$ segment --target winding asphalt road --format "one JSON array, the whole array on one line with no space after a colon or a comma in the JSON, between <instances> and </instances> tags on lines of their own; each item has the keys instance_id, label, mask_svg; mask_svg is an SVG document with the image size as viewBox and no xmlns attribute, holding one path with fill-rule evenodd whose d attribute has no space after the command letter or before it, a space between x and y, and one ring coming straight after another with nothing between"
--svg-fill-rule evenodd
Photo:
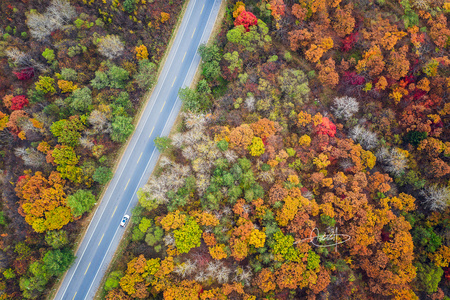
<instances>
[{"instance_id":1,"label":"winding asphalt road","mask_svg":"<svg viewBox=\"0 0 450 300\"><path fill-rule=\"evenodd\" d=\"M102 278L125 231L118 225L125 214L131 215L131 210L138 203L136 194L137 190L146 183L157 161L159 154L154 145L153 141L155 137L168 135L181 106L178 91L181 87L190 85L201 60L196 50L201 43L206 43L211 33L222 0L190 0L176 37L155 88L146 106L136 129L100 204L95 213L86 233L76 254L77 258L66 274L54 300L70 300L93 299Z\"/></svg>"}]
</instances>

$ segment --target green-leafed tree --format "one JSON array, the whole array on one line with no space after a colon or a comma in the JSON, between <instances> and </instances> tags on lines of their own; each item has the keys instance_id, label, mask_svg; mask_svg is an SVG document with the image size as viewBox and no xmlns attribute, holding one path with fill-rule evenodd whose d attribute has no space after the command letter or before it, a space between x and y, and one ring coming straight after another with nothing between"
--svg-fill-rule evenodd
<instances>
[{"instance_id":1,"label":"green-leafed tree","mask_svg":"<svg viewBox=\"0 0 450 300\"><path fill-rule=\"evenodd\" d=\"M49 246L50 246L54 249L59 249L63 247L69 243L68 236L67 232L64 230L55 230L53 231L47 231L45 238L45 240Z\"/></svg>"},{"instance_id":2,"label":"green-leafed tree","mask_svg":"<svg viewBox=\"0 0 450 300\"><path fill-rule=\"evenodd\" d=\"M133 119L132 117L122 116L116 116L113 120L112 124L111 125L111 130L110 137L111 135L111 140L122 143L126 141L128 137L128 136L132 134L134 130Z\"/></svg>"},{"instance_id":3,"label":"green-leafed tree","mask_svg":"<svg viewBox=\"0 0 450 300\"><path fill-rule=\"evenodd\" d=\"M75 218L80 216L84 213L88 211L95 205L96 199L95 197L90 190L84 190L80 189L73 194L68 196L66 201L68 206L71 210L72 214Z\"/></svg>"}]
</instances>

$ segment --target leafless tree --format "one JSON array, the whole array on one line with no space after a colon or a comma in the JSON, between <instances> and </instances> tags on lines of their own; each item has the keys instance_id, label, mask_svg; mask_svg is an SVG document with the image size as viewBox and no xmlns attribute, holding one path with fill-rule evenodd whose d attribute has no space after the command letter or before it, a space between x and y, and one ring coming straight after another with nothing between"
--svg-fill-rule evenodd
<instances>
[{"instance_id":1,"label":"leafless tree","mask_svg":"<svg viewBox=\"0 0 450 300\"><path fill-rule=\"evenodd\" d=\"M249 111L253 111L255 108L256 99L255 98L253 95L251 95L246 98L245 103L246 106Z\"/></svg>"},{"instance_id":2,"label":"leafless tree","mask_svg":"<svg viewBox=\"0 0 450 300\"><path fill-rule=\"evenodd\" d=\"M79 138L80 145L88 149L92 149L94 145L93 140L91 137L85 136L83 136Z\"/></svg>"},{"instance_id":3,"label":"leafless tree","mask_svg":"<svg viewBox=\"0 0 450 300\"><path fill-rule=\"evenodd\" d=\"M438 187L437 185L433 185L427 187L421 191L421 194L424 198L425 203L431 210L436 211L442 211L446 209L450 204L450 189L447 187Z\"/></svg>"},{"instance_id":4,"label":"leafless tree","mask_svg":"<svg viewBox=\"0 0 450 300\"><path fill-rule=\"evenodd\" d=\"M368 149L369 150L375 148L378 144L378 138L376 134L366 129L362 126L361 125L357 125L351 129L349 133L350 138L359 143L364 149Z\"/></svg>"},{"instance_id":5,"label":"leafless tree","mask_svg":"<svg viewBox=\"0 0 450 300\"><path fill-rule=\"evenodd\" d=\"M70 5L70 2L66 0L53 0L48 8L45 15L51 19L55 19L58 24L66 24L76 16L76 12L74 7Z\"/></svg>"},{"instance_id":6,"label":"leafless tree","mask_svg":"<svg viewBox=\"0 0 450 300\"><path fill-rule=\"evenodd\" d=\"M34 167L36 168L42 166L46 161L45 155L33 148L28 148L20 147L15 149L15 155L21 158L26 166Z\"/></svg>"},{"instance_id":7,"label":"leafless tree","mask_svg":"<svg viewBox=\"0 0 450 300\"><path fill-rule=\"evenodd\" d=\"M273 183L275 178L274 177L274 171L272 170L268 171L265 171L260 173L257 178L262 181L265 182L269 183Z\"/></svg>"},{"instance_id":8,"label":"leafless tree","mask_svg":"<svg viewBox=\"0 0 450 300\"><path fill-rule=\"evenodd\" d=\"M207 123L207 120L204 114L194 114L189 112L185 112L184 115L186 126L189 129L195 129L198 131L202 131L202 130Z\"/></svg>"},{"instance_id":9,"label":"leafless tree","mask_svg":"<svg viewBox=\"0 0 450 300\"><path fill-rule=\"evenodd\" d=\"M14 47L9 47L5 52L5 53L9 59L13 62L14 66L18 69L31 68L36 69L40 71L45 71L47 68L42 64L38 62L31 58L31 56L25 53Z\"/></svg>"},{"instance_id":10,"label":"leafless tree","mask_svg":"<svg viewBox=\"0 0 450 300\"><path fill-rule=\"evenodd\" d=\"M189 259L184 262L179 264L174 268L174 272L183 278L192 274L196 269L197 268L195 263L192 263L190 259Z\"/></svg>"},{"instance_id":11,"label":"leafless tree","mask_svg":"<svg viewBox=\"0 0 450 300\"><path fill-rule=\"evenodd\" d=\"M403 174L408 167L408 163L406 155L397 148L393 147L390 151L385 147L381 147L375 154L377 158L378 162L384 164L384 170L392 174L397 177Z\"/></svg>"},{"instance_id":12,"label":"leafless tree","mask_svg":"<svg viewBox=\"0 0 450 300\"><path fill-rule=\"evenodd\" d=\"M171 245L175 245L175 240L173 236L173 234L169 233L165 235L163 239L165 245L167 246Z\"/></svg>"},{"instance_id":13,"label":"leafless tree","mask_svg":"<svg viewBox=\"0 0 450 300\"><path fill-rule=\"evenodd\" d=\"M231 271L228 267L223 266L223 267L218 270L216 274L216 278L219 284L224 284L228 282Z\"/></svg>"},{"instance_id":14,"label":"leafless tree","mask_svg":"<svg viewBox=\"0 0 450 300\"><path fill-rule=\"evenodd\" d=\"M356 99L356 98L345 96L343 97L339 97L335 98L333 102L334 104L331 108L331 110L335 116L337 118L341 118L345 120L347 120L353 116L354 114L358 112L359 108L359 104Z\"/></svg>"},{"instance_id":15,"label":"leafless tree","mask_svg":"<svg viewBox=\"0 0 450 300\"><path fill-rule=\"evenodd\" d=\"M26 22L30 30L31 37L41 40L49 36L51 33L53 31L60 28L67 23L76 16L75 8L71 6L69 1L65 0L53 0L48 8L44 14L39 13L34 11L28 13Z\"/></svg>"},{"instance_id":16,"label":"leafless tree","mask_svg":"<svg viewBox=\"0 0 450 300\"><path fill-rule=\"evenodd\" d=\"M232 150L227 150L224 152L224 156L229 162L234 163L237 159L238 157L236 153Z\"/></svg>"},{"instance_id":17,"label":"leafless tree","mask_svg":"<svg viewBox=\"0 0 450 300\"><path fill-rule=\"evenodd\" d=\"M210 277L205 272L201 271L195 276L195 281L202 283L203 283L209 280Z\"/></svg>"},{"instance_id":18,"label":"leafless tree","mask_svg":"<svg viewBox=\"0 0 450 300\"><path fill-rule=\"evenodd\" d=\"M89 123L94 126L93 127L94 132L99 133L109 133L111 130L111 124L108 119L104 113L98 110L93 110L88 118Z\"/></svg>"},{"instance_id":19,"label":"leafless tree","mask_svg":"<svg viewBox=\"0 0 450 300\"><path fill-rule=\"evenodd\" d=\"M201 197L209 186L210 180L210 176L205 174L197 174L196 178L196 182L197 190Z\"/></svg>"},{"instance_id":20,"label":"leafless tree","mask_svg":"<svg viewBox=\"0 0 450 300\"><path fill-rule=\"evenodd\" d=\"M239 267L236 268L235 272L235 276L233 280L233 281L242 282L245 284L243 285L249 286L253 274L249 266L248 266L245 268L243 268L239 266Z\"/></svg>"},{"instance_id":21,"label":"leafless tree","mask_svg":"<svg viewBox=\"0 0 450 300\"><path fill-rule=\"evenodd\" d=\"M172 145L177 148L181 148L184 142L184 138L182 133L177 133L172 136Z\"/></svg>"},{"instance_id":22,"label":"leafless tree","mask_svg":"<svg viewBox=\"0 0 450 300\"><path fill-rule=\"evenodd\" d=\"M104 37L103 37L99 43L98 44L98 52L109 59L113 59L119 56L123 53L124 49L124 45L120 39L119 36L115 35L108 35Z\"/></svg>"}]
</instances>

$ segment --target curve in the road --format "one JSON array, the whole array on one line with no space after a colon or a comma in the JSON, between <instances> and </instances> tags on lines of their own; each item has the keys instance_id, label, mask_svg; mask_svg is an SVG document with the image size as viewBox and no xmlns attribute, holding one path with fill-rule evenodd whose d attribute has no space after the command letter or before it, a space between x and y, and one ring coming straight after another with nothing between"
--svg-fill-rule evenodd
<instances>
[{"instance_id":1,"label":"curve in the road","mask_svg":"<svg viewBox=\"0 0 450 300\"><path fill-rule=\"evenodd\" d=\"M153 93L145 108L138 125L120 162L115 175L111 181L99 206L94 214L92 221L76 254L77 257L74 264L67 272L55 297L56 300L64 300L93 299L101 280L124 233L124 229L119 226L119 222L124 214L130 214L131 209L137 204L136 191L145 184L155 165L159 154L155 148L153 141L155 137L167 135L175 120L181 106L178 96L178 89L183 86L189 86L201 59L197 53L198 46L208 40L222 0L190 0L176 37Z\"/></svg>"}]
</instances>

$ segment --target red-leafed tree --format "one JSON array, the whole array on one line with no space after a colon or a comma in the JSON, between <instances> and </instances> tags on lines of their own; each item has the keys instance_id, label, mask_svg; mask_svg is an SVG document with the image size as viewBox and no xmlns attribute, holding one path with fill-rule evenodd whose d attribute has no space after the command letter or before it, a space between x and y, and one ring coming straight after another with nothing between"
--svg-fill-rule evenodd
<instances>
[{"instance_id":1,"label":"red-leafed tree","mask_svg":"<svg viewBox=\"0 0 450 300\"><path fill-rule=\"evenodd\" d=\"M248 33L249 30L250 31L249 27L257 24L257 19L255 15L250 12L243 10L236 19L234 23L235 26L243 25Z\"/></svg>"},{"instance_id":2,"label":"red-leafed tree","mask_svg":"<svg viewBox=\"0 0 450 300\"><path fill-rule=\"evenodd\" d=\"M25 68L21 70L18 72L13 71L13 72L16 76L18 80L27 80L32 78L33 77L34 77L35 72L33 67L28 67L30 68Z\"/></svg>"},{"instance_id":3,"label":"red-leafed tree","mask_svg":"<svg viewBox=\"0 0 450 300\"><path fill-rule=\"evenodd\" d=\"M331 122L327 117L323 117L322 119L322 123L317 126L316 129L316 133L319 134L326 134L330 136L330 137L334 137L334 136L336 132L336 125Z\"/></svg>"},{"instance_id":4,"label":"red-leafed tree","mask_svg":"<svg viewBox=\"0 0 450 300\"><path fill-rule=\"evenodd\" d=\"M20 96L16 96L10 101L12 101L11 110L21 110L23 107L28 105L29 103L28 99L24 96L22 95L18 95Z\"/></svg>"}]
</instances>

